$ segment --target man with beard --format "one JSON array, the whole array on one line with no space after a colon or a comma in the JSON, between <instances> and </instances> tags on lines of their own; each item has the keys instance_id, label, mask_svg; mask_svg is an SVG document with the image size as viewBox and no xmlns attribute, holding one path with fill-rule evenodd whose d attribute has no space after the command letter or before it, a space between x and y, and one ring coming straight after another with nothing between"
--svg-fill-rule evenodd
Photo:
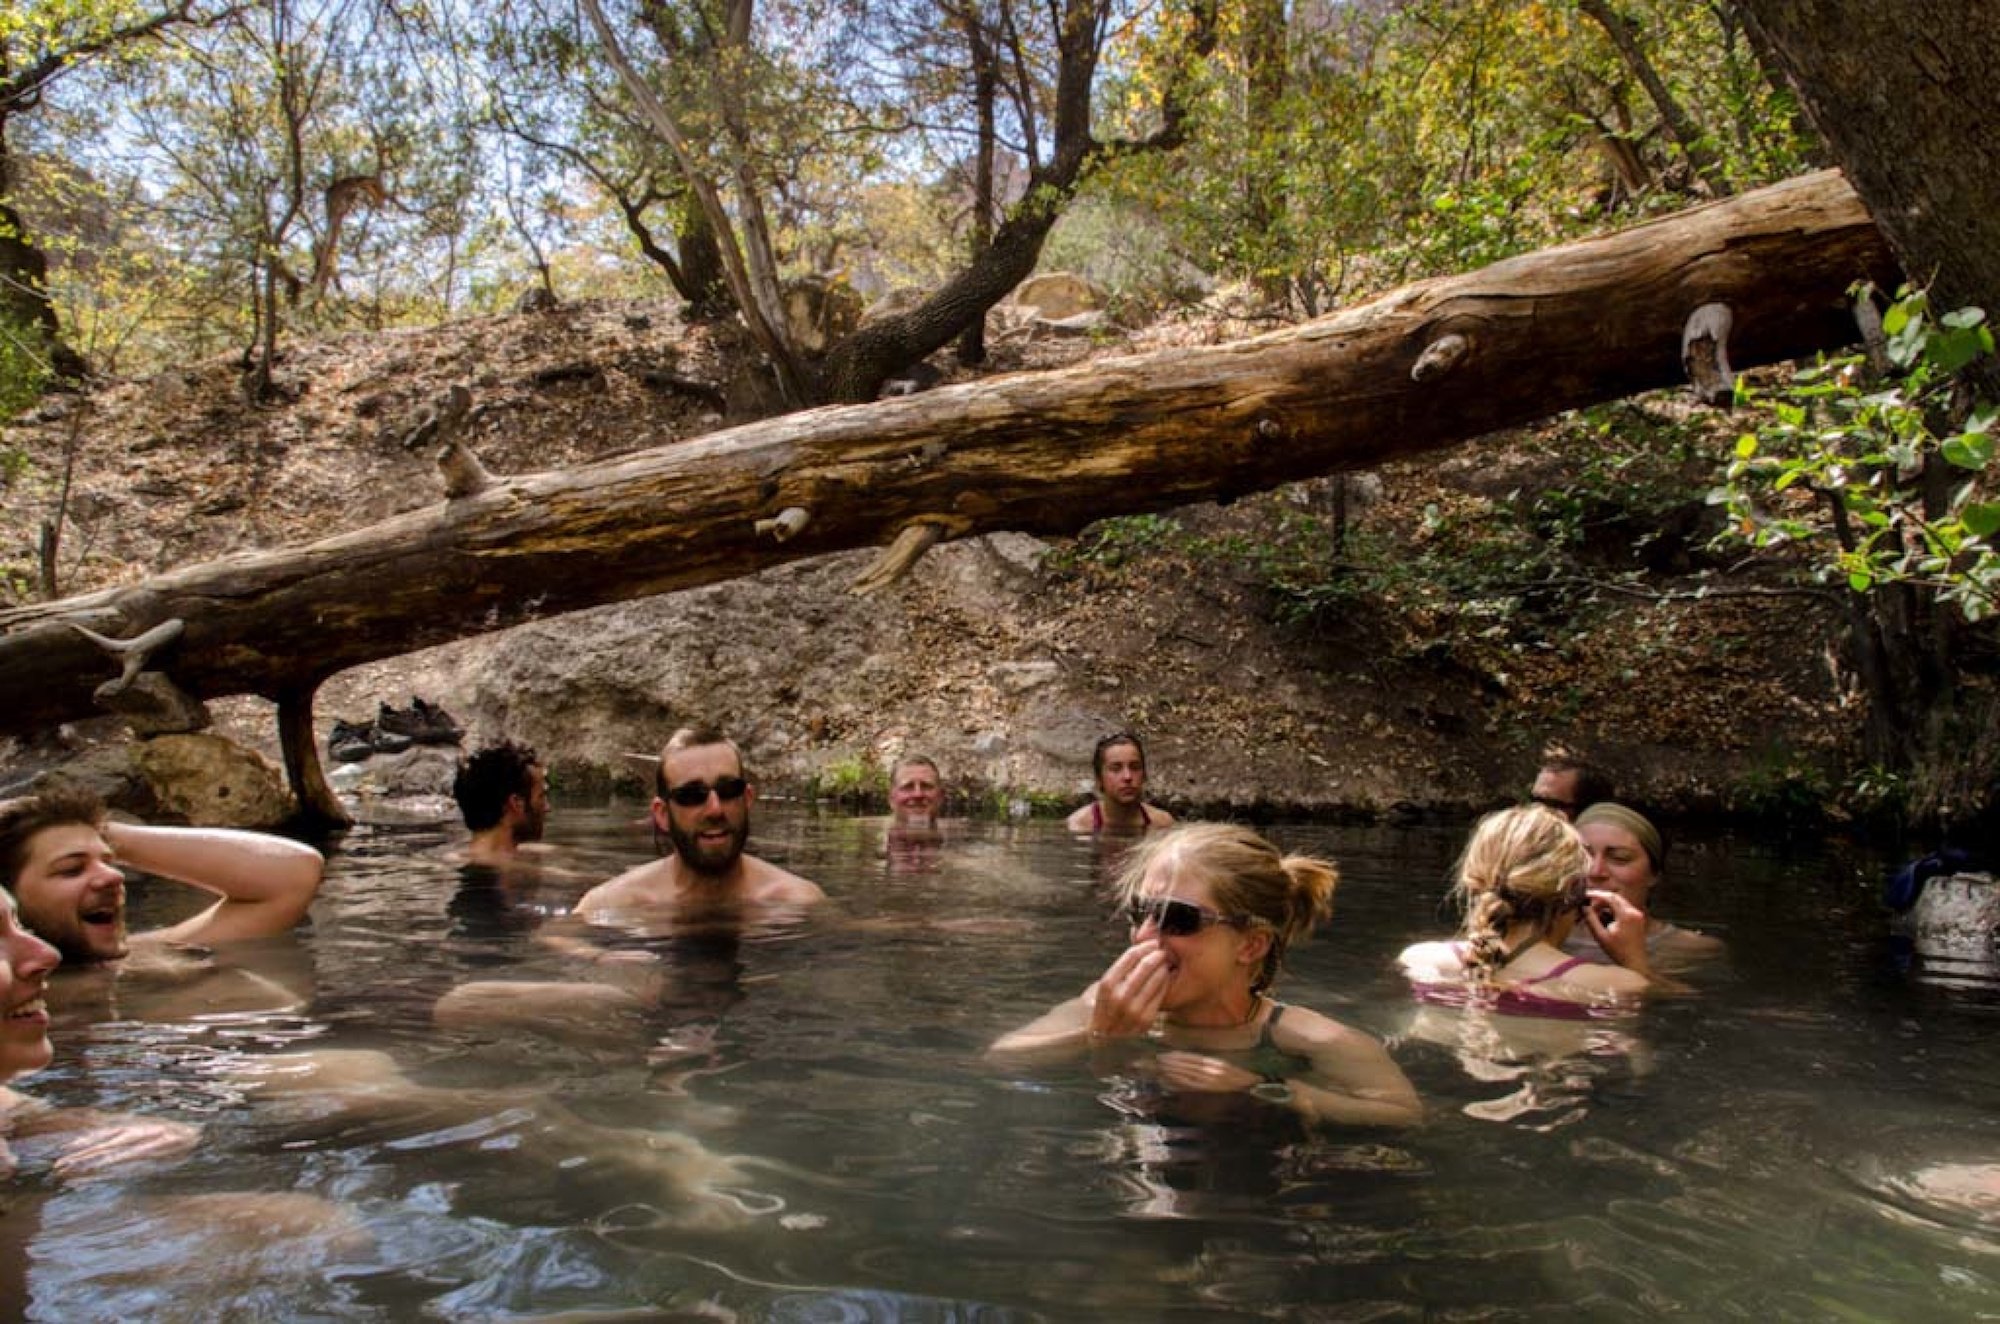
<instances>
[{"instance_id":1,"label":"man with beard","mask_svg":"<svg viewBox=\"0 0 2000 1324\"><path fill-rule=\"evenodd\" d=\"M453 794L471 836L465 858L474 865L499 866L511 862L524 844L540 842L549 810L546 771L533 748L507 741L479 749L461 764L454 779Z\"/></svg>"},{"instance_id":2,"label":"man with beard","mask_svg":"<svg viewBox=\"0 0 2000 1324\"><path fill-rule=\"evenodd\" d=\"M324 862L318 850L271 834L228 829L160 827L110 821L99 798L79 788L60 788L0 804L0 881L14 892L23 926L57 948L68 966L114 963L142 950L198 946L281 934L305 917L320 884ZM212 893L219 899L187 919L136 935L126 933L126 877L120 865Z\"/></svg>"},{"instance_id":3,"label":"man with beard","mask_svg":"<svg viewBox=\"0 0 2000 1324\"><path fill-rule=\"evenodd\" d=\"M825 893L815 884L745 852L755 788L745 775L739 749L727 737L711 729L681 728L664 746L655 773L656 795L649 809L653 825L672 845L672 855L635 868L589 891L577 902L576 913L587 918L615 911L671 908L685 912L792 906L823 900Z\"/></svg>"}]
</instances>

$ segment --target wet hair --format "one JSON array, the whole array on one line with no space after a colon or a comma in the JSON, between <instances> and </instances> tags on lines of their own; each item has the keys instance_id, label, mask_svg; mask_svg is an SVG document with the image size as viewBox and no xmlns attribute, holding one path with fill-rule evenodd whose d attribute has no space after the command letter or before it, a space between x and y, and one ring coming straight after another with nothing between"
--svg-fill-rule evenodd
<instances>
[{"instance_id":1,"label":"wet hair","mask_svg":"<svg viewBox=\"0 0 2000 1324\"><path fill-rule=\"evenodd\" d=\"M1157 864L1164 864L1170 877L1186 876L1205 883L1216 910L1225 915L1255 921L1272 931L1273 941L1252 983L1253 992L1264 993L1276 982L1286 950L1329 916L1339 873L1333 862L1311 856L1281 853L1276 846L1248 828L1230 824L1187 824L1150 835L1122 859L1112 887L1120 903L1140 897L1147 872Z\"/></svg>"},{"instance_id":2,"label":"wet hair","mask_svg":"<svg viewBox=\"0 0 2000 1324\"><path fill-rule=\"evenodd\" d=\"M1607 823L1629 832L1645 851L1654 875L1663 874L1667 850L1665 841L1655 826L1642 814L1622 804L1605 801L1593 805L1577 816L1575 822L1578 829L1590 823Z\"/></svg>"},{"instance_id":3,"label":"wet hair","mask_svg":"<svg viewBox=\"0 0 2000 1324\"><path fill-rule=\"evenodd\" d=\"M1574 747L1560 742L1549 742L1541 753L1538 771L1575 774L1576 780L1576 810L1580 811L1600 802L1612 800L1616 793L1613 781L1609 774Z\"/></svg>"},{"instance_id":4,"label":"wet hair","mask_svg":"<svg viewBox=\"0 0 2000 1324\"><path fill-rule=\"evenodd\" d=\"M15 886L35 836L51 827L77 825L100 829L106 817L106 806L98 795L80 786L61 784L39 793L0 803L0 883L11 891Z\"/></svg>"},{"instance_id":5,"label":"wet hair","mask_svg":"<svg viewBox=\"0 0 2000 1324\"><path fill-rule=\"evenodd\" d=\"M666 799L671 788L667 782L666 763L669 755L686 749L720 745L728 747L737 758L740 775L750 781L750 774L740 748L718 728L706 725L683 726L672 733L662 748L655 770L655 794L661 799Z\"/></svg>"},{"instance_id":6,"label":"wet hair","mask_svg":"<svg viewBox=\"0 0 2000 1324\"><path fill-rule=\"evenodd\" d=\"M1480 820L1458 862L1455 894L1466 908L1462 934L1467 944L1469 973L1484 981L1509 958L1503 937L1510 926L1523 921L1535 923L1539 940L1575 899L1574 881L1588 870L1588 853L1574 827L1559 814L1541 805L1528 805L1491 812Z\"/></svg>"},{"instance_id":7,"label":"wet hair","mask_svg":"<svg viewBox=\"0 0 2000 1324\"><path fill-rule=\"evenodd\" d=\"M477 833L498 825L504 817L509 798L518 794L525 799L533 793L532 769L541 763L533 747L504 741L481 749L459 763L454 779L452 792L467 828Z\"/></svg>"},{"instance_id":8,"label":"wet hair","mask_svg":"<svg viewBox=\"0 0 2000 1324\"><path fill-rule=\"evenodd\" d=\"M1092 758L1094 779L1101 784L1106 756L1109 749L1122 745L1129 744L1137 750L1142 768L1146 766L1146 756L1143 744L1137 736L1128 731L1117 731L1104 736L1095 743Z\"/></svg>"}]
</instances>

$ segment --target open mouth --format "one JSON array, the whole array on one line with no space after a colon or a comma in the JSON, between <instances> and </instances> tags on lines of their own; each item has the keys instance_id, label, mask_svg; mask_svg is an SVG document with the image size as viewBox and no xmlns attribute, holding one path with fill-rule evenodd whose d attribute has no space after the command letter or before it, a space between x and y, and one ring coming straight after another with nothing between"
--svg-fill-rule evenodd
<instances>
[{"instance_id":1,"label":"open mouth","mask_svg":"<svg viewBox=\"0 0 2000 1324\"><path fill-rule=\"evenodd\" d=\"M49 1018L44 997L38 996L19 1005L7 1014L5 1018L8 1022L23 1021L45 1024Z\"/></svg>"}]
</instances>

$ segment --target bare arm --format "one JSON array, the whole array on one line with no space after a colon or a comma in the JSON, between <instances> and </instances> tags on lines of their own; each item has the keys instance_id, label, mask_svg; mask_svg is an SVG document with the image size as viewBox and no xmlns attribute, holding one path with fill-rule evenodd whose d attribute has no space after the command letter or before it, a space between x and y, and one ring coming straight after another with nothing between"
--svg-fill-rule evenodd
<instances>
[{"instance_id":1,"label":"bare arm","mask_svg":"<svg viewBox=\"0 0 2000 1324\"><path fill-rule=\"evenodd\" d=\"M208 943L267 936L288 930L304 917L320 885L325 863L318 850L271 834L230 829L158 827L116 822L106 824L102 833L120 862L137 870L200 888L221 897L214 905L185 921L142 936L150 940L192 943Z\"/></svg>"},{"instance_id":2,"label":"bare arm","mask_svg":"<svg viewBox=\"0 0 2000 1324\"><path fill-rule=\"evenodd\" d=\"M52 1151L51 1170L60 1177L73 1178L92 1176L110 1167L124 1163L183 1156L197 1144L202 1134L199 1126L162 1118L84 1108L54 1108L9 1090L0 1089L0 1126L9 1140L19 1142L24 1156L46 1146Z\"/></svg>"},{"instance_id":3,"label":"bare arm","mask_svg":"<svg viewBox=\"0 0 2000 1324\"><path fill-rule=\"evenodd\" d=\"M1396 1126L1416 1125L1423 1120L1423 1105L1414 1087L1378 1039L1305 1008L1294 1007L1273 1031L1274 1044L1284 1051L1306 1057L1312 1065L1308 1073L1282 1082L1287 1104L1312 1120L1348 1124Z\"/></svg>"},{"instance_id":4,"label":"bare arm","mask_svg":"<svg viewBox=\"0 0 2000 1324\"><path fill-rule=\"evenodd\" d=\"M987 1050L989 1057L1026 1057L1040 1061L1078 1055L1099 1047L1116 1045L1146 1034L1156 1022L1170 973L1166 955L1158 941L1147 941L1129 946L1088 990L1024 1026L1001 1037Z\"/></svg>"},{"instance_id":5,"label":"bare arm","mask_svg":"<svg viewBox=\"0 0 2000 1324\"><path fill-rule=\"evenodd\" d=\"M1412 1126L1423 1121L1423 1107L1413 1087L1378 1040L1305 1008L1293 1007L1272 1031L1272 1043L1285 1053L1309 1061L1307 1072L1279 1079L1261 1077L1246 1067L1211 1054L1180 1051L1159 1054L1156 1064L1160 1080L1173 1089L1209 1093L1249 1093L1296 1111L1309 1120L1350 1125Z\"/></svg>"},{"instance_id":6,"label":"bare arm","mask_svg":"<svg viewBox=\"0 0 2000 1324\"><path fill-rule=\"evenodd\" d=\"M1572 972L1565 980L1596 990L1624 994L1651 992L1683 993L1691 991L1687 985L1653 969L1647 945L1647 915L1627 899L1613 891L1589 891L1590 904L1583 912L1583 920L1604 951L1617 963L1616 967L1590 967Z\"/></svg>"}]
</instances>

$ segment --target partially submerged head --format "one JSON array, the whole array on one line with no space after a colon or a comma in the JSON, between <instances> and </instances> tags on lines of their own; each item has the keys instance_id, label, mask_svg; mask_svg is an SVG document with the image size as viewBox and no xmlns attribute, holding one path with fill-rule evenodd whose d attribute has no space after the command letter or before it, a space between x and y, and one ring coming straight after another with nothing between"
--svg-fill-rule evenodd
<instances>
[{"instance_id":1,"label":"partially submerged head","mask_svg":"<svg viewBox=\"0 0 2000 1324\"><path fill-rule=\"evenodd\" d=\"M1663 875L1666 855L1665 841L1655 826L1641 814L1621 804L1605 802L1595 804L1578 816L1576 825L1588 852L1590 886L1618 893L1642 911L1648 910L1648 897Z\"/></svg>"},{"instance_id":2,"label":"partially submerged head","mask_svg":"<svg viewBox=\"0 0 2000 1324\"><path fill-rule=\"evenodd\" d=\"M1481 818L1458 862L1456 892L1465 906L1464 936L1469 946L1469 964L1476 970L1489 971L1505 959L1504 934L1518 923L1534 925L1532 941L1549 937L1559 929L1564 936L1584 903L1583 882L1589 859L1576 829L1561 815L1539 804L1500 810Z\"/></svg>"},{"instance_id":3,"label":"partially submerged head","mask_svg":"<svg viewBox=\"0 0 2000 1324\"><path fill-rule=\"evenodd\" d=\"M1610 777L1578 750L1557 741L1544 747L1530 795L1531 802L1548 808L1573 821L1579 812L1598 802L1611 799L1615 791Z\"/></svg>"},{"instance_id":4,"label":"partially submerged head","mask_svg":"<svg viewBox=\"0 0 2000 1324\"><path fill-rule=\"evenodd\" d=\"M507 823L516 842L538 841L543 834L549 806L546 785L546 773L534 748L506 740L477 750L460 764L453 782L453 794L467 828L478 834Z\"/></svg>"},{"instance_id":5,"label":"partially submerged head","mask_svg":"<svg viewBox=\"0 0 2000 1324\"><path fill-rule=\"evenodd\" d=\"M935 761L924 755L906 755L893 764L890 773L889 800L893 818L898 826L918 826L928 824L936 818L942 803L943 792L941 774Z\"/></svg>"},{"instance_id":6,"label":"partially submerged head","mask_svg":"<svg viewBox=\"0 0 2000 1324\"><path fill-rule=\"evenodd\" d=\"M1195 956L1194 942L1210 942L1219 929L1229 933L1217 946L1217 974L1225 978L1222 963L1231 959L1245 966L1251 992L1264 992L1276 982L1287 947L1303 938L1329 914L1339 872L1330 862L1307 856L1282 854L1277 847L1248 828L1227 824L1180 825L1149 837L1123 857L1114 885L1117 897L1140 919L1136 931L1157 933L1166 944L1190 943L1183 963ZM1159 901L1181 901L1208 913L1160 908Z\"/></svg>"},{"instance_id":7,"label":"partially submerged head","mask_svg":"<svg viewBox=\"0 0 2000 1324\"><path fill-rule=\"evenodd\" d=\"M701 875L720 875L732 869L743 854L749 830L749 811L756 795L735 742L711 727L685 727L675 732L663 747L656 769L652 815L655 827L668 837L684 868Z\"/></svg>"},{"instance_id":8,"label":"partially submerged head","mask_svg":"<svg viewBox=\"0 0 2000 1324\"><path fill-rule=\"evenodd\" d=\"M60 957L55 948L23 928L13 898L0 890L0 1083L46 1065L53 1055L47 1033L49 1020L44 1000L48 975L59 965Z\"/></svg>"},{"instance_id":9,"label":"partially submerged head","mask_svg":"<svg viewBox=\"0 0 2000 1324\"><path fill-rule=\"evenodd\" d=\"M96 794L66 785L0 804L0 882L13 892L22 924L76 963L115 960L127 954L124 876L112 861L112 852L102 833L106 807Z\"/></svg>"},{"instance_id":10,"label":"partially submerged head","mask_svg":"<svg viewBox=\"0 0 2000 1324\"><path fill-rule=\"evenodd\" d=\"M1138 737L1127 731L1118 731L1098 739L1093 751L1093 773L1099 794L1106 800L1129 806L1136 806L1143 802L1147 773L1144 748Z\"/></svg>"}]
</instances>

